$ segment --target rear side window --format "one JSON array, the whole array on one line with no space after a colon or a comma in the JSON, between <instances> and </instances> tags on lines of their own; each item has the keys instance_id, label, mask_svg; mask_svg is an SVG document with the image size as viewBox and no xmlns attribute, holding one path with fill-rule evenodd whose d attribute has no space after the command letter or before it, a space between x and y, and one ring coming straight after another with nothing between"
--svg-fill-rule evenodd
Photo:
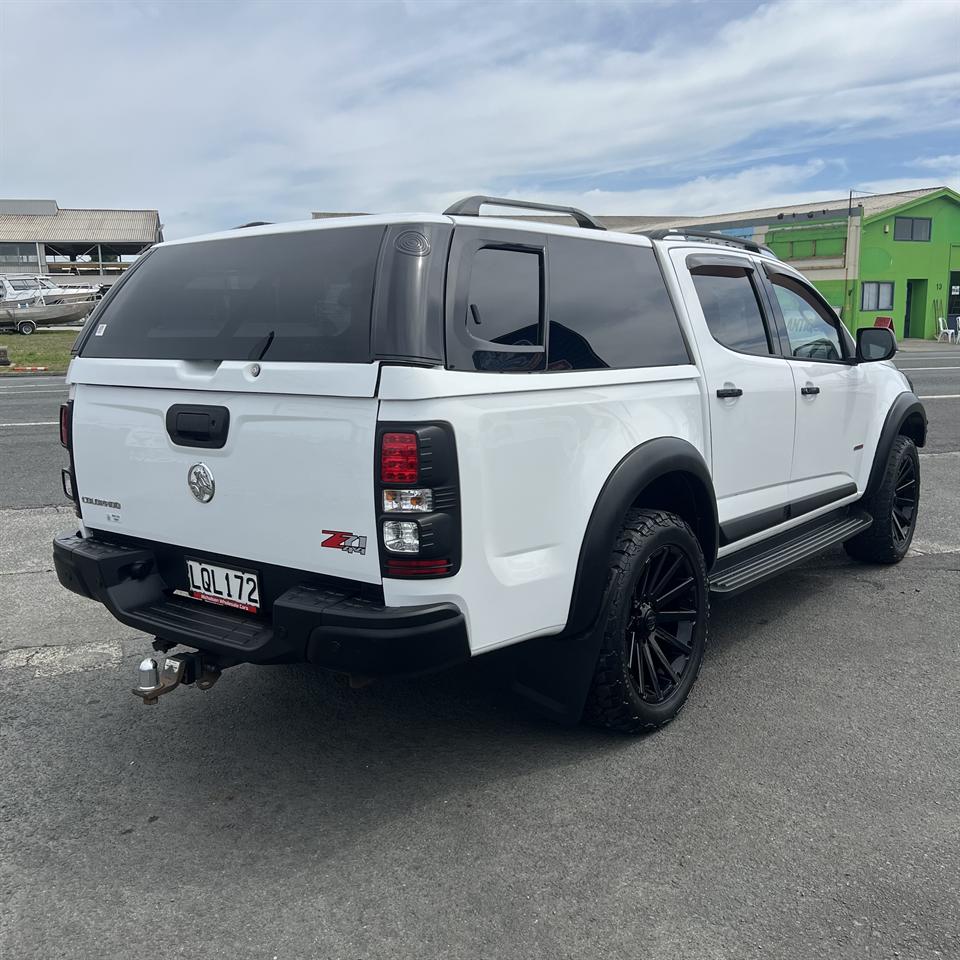
<instances>
[{"instance_id":1,"label":"rear side window","mask_svg":"<svg viewBox=\"0 0 960 960\"><path fill-rule=\"evenodd\" d=\"M609 368L630 368L688 363L689 359L677 318L651 248L554 236L550 240L548 369L567 370Z\"/></svg>"},{"instance_id":2,"label":"rear side window","mask_svg":"<svg viewBox=\"0 0 960 960\"><path fill-rule=\"evenodd\" d=\"M513 345L543 345L541 317L541 258L538 253L518 250L485 247L477 251L472 263L468 296L468 328L474 337L492 342Z\"/></svg>"},{"instance_id":3,"label":"rear side window","mask_svg":"<svg viewBox=\"0 0 960 960\"><path fill-rule=\"evenodd\" d=\"M374 280L383 226L360 226L294 233L250 236L157 247L134 270L97 318L98 324L81 349L82 357L199 360L264 360L314 362L368 362L371 358L371 314Z\"/></svg>"},{"instance_id":4,"label":"rear side window","mask_svg":"<svg viewBox=\"0 0 960 960\"><path fill-rule=\"evenodd\" d=\"M708 327L713 338L721 344L738 352L761 356L770 355L773 351L755 288L747 269L734 266L709 265L694 268L693 280Z\"/></svg>"}]
</instances>

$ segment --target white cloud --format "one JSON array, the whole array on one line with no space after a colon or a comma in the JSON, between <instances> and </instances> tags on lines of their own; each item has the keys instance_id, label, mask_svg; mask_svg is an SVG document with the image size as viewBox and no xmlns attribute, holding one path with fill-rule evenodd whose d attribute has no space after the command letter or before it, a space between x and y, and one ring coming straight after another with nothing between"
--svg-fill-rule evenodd
<instances>
[{"instance_id":1,"label":"white cloud","mask_svg":"<svg viewBox=\"0 0 960 960\"><path fill-rule=\"evenodd\" d=\"M547 187L534 185L534 195L543 202L577 206L609 214L688 215L734 212L739 210L824 199L836 199L836 191L811 190L806 184L828 166L822 160L812 160L803 164L759 165L729 174L701 176L665 187L625 191L589 190L583 192L551 190ZM439 208L456 198L453 194L437 197L431 207ZM517 191L509 191L508 198L518 196Z\"/></svg>"},{"instance_id":2,"label":"white cloud","mask_svg":"<svg viewBox=\"0 0 960 960\"><path fill-rule=\"evenodd\" d=\"M923 167L936 170L960 167L960 154L955 154L951 155L941 155L930 157L918 157L912 162L916 166Z\"/></svg>"},{"instance_id":3,"label":"white cloud","mask_svg":"<svg viewBox=\"0 0 960 960\"><path fill-rule=\"evenodd\" d=\"M916 136L960 111L957 6L953 1L817 4L788 0L759 6L729 5L403 3L398 4L0 5L0 34L43 37L44 89L58 103L39 129L31 44L6 44L0 67L0 193L53 197L66 205L159 206L171 237L250 220L302 218L313 209L435 209L448 197L483 191L575 199L599 212L711 212L844 194L849 185L877 175L872 170L844 169L840 160L851 145L882 135L892 141ZM923 50L923 57L903 58L903 50Z\"/></svg>"}]
</instances>

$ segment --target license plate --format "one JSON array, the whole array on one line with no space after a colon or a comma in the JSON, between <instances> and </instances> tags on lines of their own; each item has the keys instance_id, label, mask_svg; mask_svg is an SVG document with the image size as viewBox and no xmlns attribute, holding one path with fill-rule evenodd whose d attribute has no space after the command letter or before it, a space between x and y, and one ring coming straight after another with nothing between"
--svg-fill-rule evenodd
<instances>
[{"instance_id":1,"label":"license plate","mask_svg":"<svg viewBox=\"0 0 960 960\"><path fill-rule=\"evenodd\" d=\"M187 558L188 590L190 596L204 601L253 613L259 612L260 608L259 584L257 573L227 568Z\"/></svg>"}]
</instances>

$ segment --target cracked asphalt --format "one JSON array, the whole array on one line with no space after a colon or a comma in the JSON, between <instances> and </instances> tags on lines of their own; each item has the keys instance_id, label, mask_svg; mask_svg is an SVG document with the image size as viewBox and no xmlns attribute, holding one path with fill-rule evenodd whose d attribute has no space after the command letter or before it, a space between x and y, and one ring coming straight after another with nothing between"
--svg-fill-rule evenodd
<instances>
[{"instance_id":1,"label":"cracked asphalt","mask_svg":"<svg viewBox=\"0 0 960 960\"><path fill-rule=\"evenodd\" d=\"M96 605L60 590L51 568L49 539L74 523L71 511L50 503L48 468L59 462L58 446L37 457L35 475L11 461L0 429L0 959L160 957L221 958L691 958L956 958L960 951L960 404L928 402L932 439L922 459L923 504L910 557L894 568L857 565L838 549L734 600L715 599L707 662L684 712L653 737L630 739L552 725L531 715L501 691L495 656L440 675L355 689L312 668L234 668L210 691L180 690L147 709L128 692L148 640L114 621ZM901 353L906 366L951 366L928 348L922 359ZM931 392L956 393L959 379L943 370ZM39 409L42 394L23 421L53 420ZM927 370L912 374L922 394Z\"/></svg>"}]
</instances>

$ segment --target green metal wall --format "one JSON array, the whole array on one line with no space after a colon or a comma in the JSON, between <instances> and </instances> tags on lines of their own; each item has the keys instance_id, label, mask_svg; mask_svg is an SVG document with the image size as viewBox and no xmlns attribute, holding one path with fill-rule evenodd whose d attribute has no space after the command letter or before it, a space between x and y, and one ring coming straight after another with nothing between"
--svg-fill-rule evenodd
<instances>
[{"instance_id":1,"label":"green metal wall","mask_svg":"<svg viewBox=\"0 0 960 960\"><path fill-rule=\"evenodd\" d=\"M847 229L846 219L808 226L777 229L771 227L766 233L765 242L782 260L802 259L835 260L844 257Z\"/></svg>"}]
</instances>

